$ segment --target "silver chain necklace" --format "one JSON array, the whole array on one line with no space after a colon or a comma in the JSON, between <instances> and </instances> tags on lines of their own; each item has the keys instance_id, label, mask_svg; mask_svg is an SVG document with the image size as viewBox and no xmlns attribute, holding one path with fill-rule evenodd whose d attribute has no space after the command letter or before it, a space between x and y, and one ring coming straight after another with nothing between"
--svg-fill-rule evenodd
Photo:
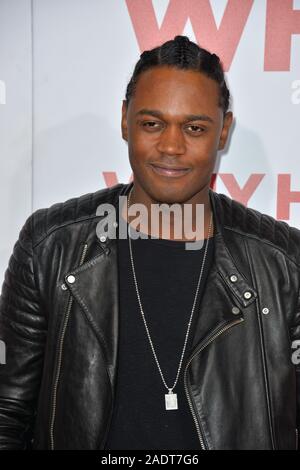
<instances>
[{"instance_id":1,"label":"silver chain necklace","mask_svg":"<svg viewBox=\"0 0 300 470\"><path fill-rule=\"evenodd\" d=\"M177 394L172 392L176 386L181 368L191 324L199 289L207 253L212 224L212 212L211 214L210 221L207 240L204 253L203 258L202 264L198 281L195 295L192 309L188 325L183 348L175 381L171 388L168 387L166 383L160 367L151 338L148 327L146 321L140 297L136 276L134 263L133 258L131 242L130 231L130 225L128 221L129 246L131 263L135 287L140 310L142 315L147 334L154 357L164 385L168 391L168 394L165 394L165 406L166 410L173 410L178 408ZM131 194L133 187L132 187L128 197L127 210L128 210L127 215L128 216L130 201Z\"/></svg>"}]
</instances>

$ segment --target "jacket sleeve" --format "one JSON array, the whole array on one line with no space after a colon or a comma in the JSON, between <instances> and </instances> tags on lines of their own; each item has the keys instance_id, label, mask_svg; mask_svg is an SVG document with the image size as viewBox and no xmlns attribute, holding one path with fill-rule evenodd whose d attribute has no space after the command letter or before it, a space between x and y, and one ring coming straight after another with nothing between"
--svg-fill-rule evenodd
<instances>
[{"instance_id":1,"label":"jacket sleeve","mask_svg":"<svg viewBox=\"0 0 300 470\"><path fill-rule=\"evenodd\" d=\"M33 235L32 230L34 213L27 219L20 232L19 237L14 246L4 277L0 299L0 442L0 450L25 449L30 449L32 439L42 371L46 333L46 318L42 311L34 264Z\"/></svg>"},{"instance_id":2,"label":"jacket sleeve","mask_svg":"<svg viewBox=\"0 0 300 470\"><path fill-rule=\"evenodd\" d=\"M298 299L295 318L294 323L291 329L292 353L292 361L295 366L296 373L297 403L297 418L296 416L297 428L296 432L297 446L298 450L300 450L300 291L299 289Z\"/></svg>"}]
</instances>

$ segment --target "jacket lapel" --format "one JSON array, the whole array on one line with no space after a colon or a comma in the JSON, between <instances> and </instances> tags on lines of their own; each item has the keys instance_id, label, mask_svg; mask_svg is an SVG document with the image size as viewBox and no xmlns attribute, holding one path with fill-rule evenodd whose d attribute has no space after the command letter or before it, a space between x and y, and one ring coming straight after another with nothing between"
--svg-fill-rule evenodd
<instances>
[{"instance_id":1,"label":"jacket lapel","mask_svg":"<svg viewBox=\"0 0 300 470\"><path fill-rule=\"evenodd\" d=\"M193 334L193 338L190 355L187 361L194 356L195 352L202 348L217 332L228 326L232 323L234 325L239 319L243 320L247 307L253 303L257 297L257 293L251 283L237 264L225 241L224 227L225 223L224 216L224 209L217 193L210 190L210 200L213 213L214 227L214 258L207 278L205 287L199 308L198 317Z\"/></svg>"},{"instance_id":2,"label":"jacket lapel","mask_svg":"<svg viewBox=\"0 0 300 470\"><path fill-rule=\"evenodd\" d=\"M117 364L117 355L119 332L119 293L118 270L118 258L117 241L114 235L116 233L115 228L111 226L112 218L112 212L108 206L108 213L104 216L95 217L95 225L91 228L86 242L88 246L87 259L82 265L64 275L65 282L94 332L98 340L103 352L113 387L114 387L116 376L115 372ZM118 197L129 191L131 185L120 185L120 191L117 191L111 201L104 201L109 204L116 209L115 217L117 222L119 216Z\"/></svg>"}]
</instances>

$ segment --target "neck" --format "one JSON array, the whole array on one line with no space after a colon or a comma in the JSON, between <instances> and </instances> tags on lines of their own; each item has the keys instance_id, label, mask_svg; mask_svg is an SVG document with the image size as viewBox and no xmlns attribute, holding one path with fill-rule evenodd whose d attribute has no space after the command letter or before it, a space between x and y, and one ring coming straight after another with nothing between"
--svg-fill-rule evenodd
<instances>
[{"instance_id":1,"label":"neck","mask_svg":"<svg viewBox=\"0 0 300 470\"><path fill-rule=\"evenodd\" d=\"M153 199L148 195L144 196L134 184L128 197L128 200L130 208L127 214L127 204L123 206L121 215L134 229L153 237L172 240L185 241L192 241L201 240L213 236L213 227L212 212L209 194L209 188L198 193L188 200L175 203L166 203ZM143 208L142 213L138 207L134 210L133 204L142 204ZM172 204L179 205L175 211L171 209Z\"/></svg>"}]
</instances>

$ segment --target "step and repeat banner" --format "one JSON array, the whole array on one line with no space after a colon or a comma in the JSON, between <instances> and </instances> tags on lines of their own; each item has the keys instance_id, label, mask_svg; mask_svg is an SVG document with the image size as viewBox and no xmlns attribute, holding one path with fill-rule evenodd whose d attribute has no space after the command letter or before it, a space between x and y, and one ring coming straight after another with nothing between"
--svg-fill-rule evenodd
<instances>
[{"instance_id":1,"label":"step and repeat banner","mask_svg":"<svg viewBox=\"0 0 300 470\"><path fill-rule=\"evenodd\" d=\"M127 83L141 52L156 46L178 34L183 34L221 57L232 96L232 108L235 118L229 144L224 152L220 152L212 184L216 190L300 229L300 177L299 160L300 114L300 0L30 0L0 0L0 202L1 210L0 279L1 285L11 251L25 220L34 210L121 182L126 184L132 178L126 144L121 137L121 107Z\"/></svg>"}]
</instances>

